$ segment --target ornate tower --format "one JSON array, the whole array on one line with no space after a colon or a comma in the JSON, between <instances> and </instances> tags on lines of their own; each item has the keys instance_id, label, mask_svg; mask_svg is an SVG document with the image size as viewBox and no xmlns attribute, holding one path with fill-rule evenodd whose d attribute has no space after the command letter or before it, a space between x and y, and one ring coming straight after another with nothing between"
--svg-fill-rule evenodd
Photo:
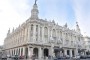
<instances>
[{"instance_id":1,"label":"ornate tower","mask_svg":"<svg viewBox=\"0 0 90 60\"><path fill-rule=\"evenodd\" d=\"M67 23L63 26L66 28L68 27Z\"/></svg>"},{"instance_id":2,"label":"ornate tower","mask_svg":"<svg viewBox=\"0 0 90 60\"><path fill-rule=\"evenodd\" d=\"M10 27L7 34L8 37L10 33Z\"/></svg>"},{"instance_id":3,"label":"ornate tower","mask_svg":"<svg viewBox=\"0 0 90 60\"><path fill-rule=\"evenodd\" d=\"M81 32L77 21L76 23L76 30L78 33L82 33Z\"/></svg>"},{"instance_id":4,"label":"ornate tower","mask_svg":"<svg viewBox=\"0 0 90 60\"><path fill-rule=\"evenodd\" d=\"M35 0L35 2L31 11L31 15L30 19L33 20L37 20L38 18L38 12L39 14L37 3L36 4L37 0Z\"/></svg>"}]
</instances>

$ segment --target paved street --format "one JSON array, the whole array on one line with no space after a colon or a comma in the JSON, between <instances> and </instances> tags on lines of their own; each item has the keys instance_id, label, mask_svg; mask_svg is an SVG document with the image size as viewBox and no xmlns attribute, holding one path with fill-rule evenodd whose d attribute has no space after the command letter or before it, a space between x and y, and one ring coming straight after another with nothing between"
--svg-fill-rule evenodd
<instances>
[{"instance_id":1,"label":"paved street","mask_svg":"<svg viewBox=\"0 0 90 60\"><path fill-rule=\"evenodd\" d=\"M90 59L79 59L82 60L90 60ZM67 60L74 60L72 59L64 59Z\"/></svg>"},{"instance_id":2,"label":"paved street","mask_svg":"<svg viewBox=\"0 0 90 60\"><path fill-rule=\"evenodd\" d=\"M76 60L74 59L59 59L62 60ZM18 59L21 60L32 60L30 59ZM90 60L90 59L79 59L82 60ZM2 60L1 58L0 60ZM11 60L11 59L10 58L10 60ZM12 60L13 60L13 59L12 58Z\"/></svg>"},{"instance_id":3,"label":"paved street","mask_svg":"<svg viewBox=\"0 0 90 60\"><path fill-rule=\"evenodd\" d=\"M75 60L73 59L60 59L63 60ZM79 59L82 60L90 60L90 59Z\"/></svg>"}]
</instances>

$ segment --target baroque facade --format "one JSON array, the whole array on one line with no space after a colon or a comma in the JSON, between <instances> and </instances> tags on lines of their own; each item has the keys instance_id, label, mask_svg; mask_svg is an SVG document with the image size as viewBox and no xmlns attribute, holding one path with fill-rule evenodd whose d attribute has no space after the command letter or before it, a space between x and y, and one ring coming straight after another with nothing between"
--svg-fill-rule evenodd
<instances>
[{"instance_id":1,"label":"baroque facade","mask_svg":"<svg viewBox=\"0 0 90 60\"><path fill-rule=\"evenodd\" d=\"M59 56L57 55L63 56L67 55L71 57L75 56L79 54L85 54L85 50L84 41L83 35L81 34L80 29L78 23L76 23L76 30L72 30L67 27L67 24L63 25L65 26L61 26L57 24L56 24L54 20L52 22L44 20L45 19L40 19L38 16L39 10L38 12L38 7L36 1L35 2L31 11L31 17L27 20L21 25L17 28L12 30L12 31L11 33L9 28L7 35L7 36L4 41L4 50L7 54L8 55L13 56L17 55L23 57L21 56L28 58L29 58L33 55L35 55L35 57L39 59L50 56Z\"/></svg>"}]
</instances>

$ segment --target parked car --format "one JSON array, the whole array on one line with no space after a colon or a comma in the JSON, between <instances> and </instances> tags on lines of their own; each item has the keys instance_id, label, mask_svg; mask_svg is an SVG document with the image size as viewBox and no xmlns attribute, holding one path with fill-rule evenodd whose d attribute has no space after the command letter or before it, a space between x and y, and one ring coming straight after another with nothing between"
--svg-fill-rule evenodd
<instances>
[{"instance_id":1,"label":"parked car","mask_svg":"<svg viewBox=\"0 0 90 60\"><path fill-rule=\"evenodd\" d=\"M82 55L81 54L80 59L86 59L88 57L86 55Z\"/></svg>"},{"instance_id":2,"label":"parked car","mask_svg":"<svg viewBox=\"0 0 90 60\"><path fill-rule=\"evenodd\" d=\"M77 56L73 57L73 59L78 60L80 60L80 55L75 55Z\"/></svg>"},{"instance_id":3,"label":"parked car","mask_svg":"<svg viewBox=\"0 0 90 60\"><path fill-rule=\"evenodd\" d=\"M90 55L87 55L86 58L90 58Z\"/></svg>"},{"instance_id":4,"label":"parked car","mask_svg":"<svg viewBox=\"0 0 90 60\"><path fill-rule=\"evenodd\" d=\"M70 59L70 56L68 55L66 55L65 59Z\"/></svg>"}]
</instances>

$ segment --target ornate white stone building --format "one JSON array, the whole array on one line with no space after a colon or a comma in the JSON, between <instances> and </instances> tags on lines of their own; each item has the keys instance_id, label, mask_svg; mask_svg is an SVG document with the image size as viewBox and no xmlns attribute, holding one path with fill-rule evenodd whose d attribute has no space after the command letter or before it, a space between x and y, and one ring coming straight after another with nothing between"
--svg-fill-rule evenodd
<instances>
[{"instance_id":1,"label":"ornate white stone building","mask_svg":"<svg viewBox=\"0 0 90 60\"><path fill-rule=\"evenodd\" d=\"M18 27L19 28L13 29L13 30L11 33L9 29L7 35L7 36L4 41L4 51L7 52L7 55L13 56L17 55L23 57L21 56L28 58L29 58L34 54L36 58L40 59L50 55L51 56L55 56L59 55L62 56L67 55L71 57L75 56L79 54L84 54L85 47L84 44L84 40L83 36L80 31L80 29L78 23L76 23L76 30L72 30L67 27L67 24L63 25L65 26L60 26L57 24L56 24L54 20L52 22L44 20L45 19L40 19L38 16L39 10L38 12L38 7L36 1L35 2L31 11L31 16L28 20Z\"/></svg>"}]
</instances>

